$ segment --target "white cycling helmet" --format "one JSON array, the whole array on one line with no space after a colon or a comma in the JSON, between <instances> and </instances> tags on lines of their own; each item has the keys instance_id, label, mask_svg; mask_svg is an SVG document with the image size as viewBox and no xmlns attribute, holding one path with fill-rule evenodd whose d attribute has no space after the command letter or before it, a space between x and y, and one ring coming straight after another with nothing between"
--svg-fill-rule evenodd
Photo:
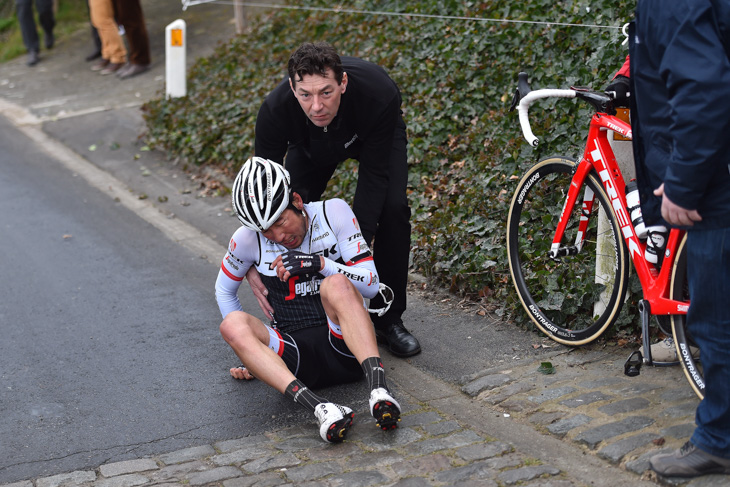
<instances>
[{"instance_id":1,"label":"white cycling helmet","mask_svg":"<svg viewBox=\"0 0 730 487\"><path fill-rule=\"evenodd\" d=\"M288 172L279 164L260 157L253 157L244 163L234 182L232 190L232 205L239 219L244 226L254 231L263 232L273 225L290 203L290 177Z\"/></svg>"}]
</instances>

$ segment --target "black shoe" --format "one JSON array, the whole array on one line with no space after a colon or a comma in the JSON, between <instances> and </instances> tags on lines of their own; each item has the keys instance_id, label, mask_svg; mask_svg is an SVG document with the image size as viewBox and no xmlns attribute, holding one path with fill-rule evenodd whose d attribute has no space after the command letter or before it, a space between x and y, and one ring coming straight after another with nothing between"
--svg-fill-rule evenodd
<instances>
[{"instance_id":1,"label":"black shoe","mask_svg":"<svg viewBox=\"0 0 730 487\"><path fill-rule=\"evenodd\" d=\"M399 357L408 357L418 354L421 350L418 340L410 333L406 330L402 322L397 322L381 328L377 327L375 330L378 343L388 345L390 353Z\"/></svg>"},{"instance_id":2,"label":"black shoe","mask_svg":"<svg viewBox=\"0 0 730 487\"><path fill-rule=\"evenodd\" d=\"M45 35L45 46L47 49L51 49L54 47L55 43L55 37L53 33L54 32L46 32Z\"/></svg>"},{"instance_id":3,"label":"black shoe","mask_svg":"<svg viewBox=\"0 0 730 487\"><path fill-rule=\"evenodd\" d=\"M40 60L39 53L36 51L29 51L27 59L27 65L30 66L35 66Z\"/></svg>"},{"instance_id":4,"label":"black shoe","mask_svg":"<svg viewBox=\"0 0 730 487\"><path fill-rule=\"evenodd\" d=\"M730 459L718 457L710 454L696 447L695 445L688 441L680 449L668 454L661 454L653 456L649 462L652 470L663 476L670 477L681 477L688 478L695 477L707 474L730 474Z\"/></svg>"}]
</instances>

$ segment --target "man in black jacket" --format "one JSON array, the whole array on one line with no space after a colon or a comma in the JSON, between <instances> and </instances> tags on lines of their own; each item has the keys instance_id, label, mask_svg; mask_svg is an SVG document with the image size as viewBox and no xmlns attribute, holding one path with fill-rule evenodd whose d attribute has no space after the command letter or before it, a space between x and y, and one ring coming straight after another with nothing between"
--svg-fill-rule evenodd
<instances>
[{"instance_id":1,"label":"man in black jacket","mask_svg":"<svg viewBox=\"0 0 730 487\"><path fill-rule=\"evenodd\" d=\"M305 43L292 54L288 63L288 78L281 82L266 98L259 111L256 126L255 155L285 164L292 177L292 189L303 196L305 202L320 200L328 182L339 164L348 159L358 160L358 178L353 207L365 239L370 245L375 237L374 258L381 281L393 289L394 299L389 311L382 316L372 315L379 342L387 344L391 353L405 358L420 353L420 343L403 326L402 315L406 308L406 291L410 245L410 209L406 193L407 179L406 127L402 117L400 90L381 66L356 58L339 56L333 47L326 43ZM255 275L248 275L249 281L262 309L269 314L273 312ZM371 303L371 309L379 307L380 303Z\"/></svg>"},{"instance_id":2,"label":"man in black jacket","mask_svg":"<svg viewBox=\"0 0 730 487\"><path fill-rule=\"evenodd\" d=\"M713 473L730 474L730 327L730 309L726 303L730 290L730 120L730 3L725 0L638 0L635 33L631 39L631 78L634 84L632 119L635 158L644 220L648 225L660 222L687 229L688 275L690 306L687 318L688 331L699 345L705 383L705 399L698 405L695 422L697 426L690 440L680 449L672 453L656 455L650 459L651 468L663 476L691 477Z\"/></svg>"}]
</instances>

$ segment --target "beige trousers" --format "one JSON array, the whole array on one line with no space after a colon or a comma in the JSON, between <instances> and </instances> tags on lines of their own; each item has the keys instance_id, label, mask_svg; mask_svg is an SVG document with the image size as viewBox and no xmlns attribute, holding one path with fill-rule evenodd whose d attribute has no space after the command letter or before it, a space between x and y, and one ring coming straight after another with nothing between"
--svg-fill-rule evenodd
<instances>
[{"instance_id":1,"label":"beige trousers","mask_svg":"<svg viewBox=\"0 0 730 487\"><path fill-rule=\"evenodd\" d=\"M111 0L89 0L89 5L91 21L94 26L97 30L102 44L102 57L112 63L125 63L127 59L127 51L122 38L119 34L118 26L115 20L114 13Z\"/></svg>"}]
</instances>

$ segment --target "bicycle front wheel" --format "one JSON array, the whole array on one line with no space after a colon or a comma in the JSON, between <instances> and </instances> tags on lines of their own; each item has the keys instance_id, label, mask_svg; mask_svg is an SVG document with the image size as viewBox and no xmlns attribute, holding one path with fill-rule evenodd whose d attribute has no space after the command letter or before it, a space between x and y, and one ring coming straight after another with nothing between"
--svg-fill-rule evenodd
<instances>
[{"instance_id":1,"label":"bicycle front wheel","mask_svg":"<svg viewBox=\"0 0 730 487\"><path fill-rule=\"evenodd\" d=\"M697 351L697 346L692 340L686 326L686 315L670 315L672 331L678 356L684 373L693 389L700 399L704 398L705 385L702 368ZM677 254L673 264L670 291L671 299L689 301L689 289L687 281L687 273L686 269L687 261L686 243L687 239L686 234L678 245Z\"/></svg>"},{"instance_id":2,"label":"bicycle front wheel","mask_svg":"<svg viewBox=\"0 0 730 487\"><path fill-rule=\"evenodd\" d=\"M560 246L575 246L570 255L553 259L549 255L557 224L566 201L576 162L567 157L550 157L539 162L528 171L518 185L510 207L507 225L507 243L509 264L512 278L523 307L536 327L555 341L568 345L584 345L598 338L618 317L626 293L628 280L628 257L618 224L609 199L596 174L592 173L587 177L581 194L573 208L566 208L565 215L569 220ZM582 215L588 218L588 229L581 239L579 235L579 221ZM590 213L584 215L583 204L585 200L594 201ZM575 245L582 240L582 246Z\"/></svg>"}]
</instances>

